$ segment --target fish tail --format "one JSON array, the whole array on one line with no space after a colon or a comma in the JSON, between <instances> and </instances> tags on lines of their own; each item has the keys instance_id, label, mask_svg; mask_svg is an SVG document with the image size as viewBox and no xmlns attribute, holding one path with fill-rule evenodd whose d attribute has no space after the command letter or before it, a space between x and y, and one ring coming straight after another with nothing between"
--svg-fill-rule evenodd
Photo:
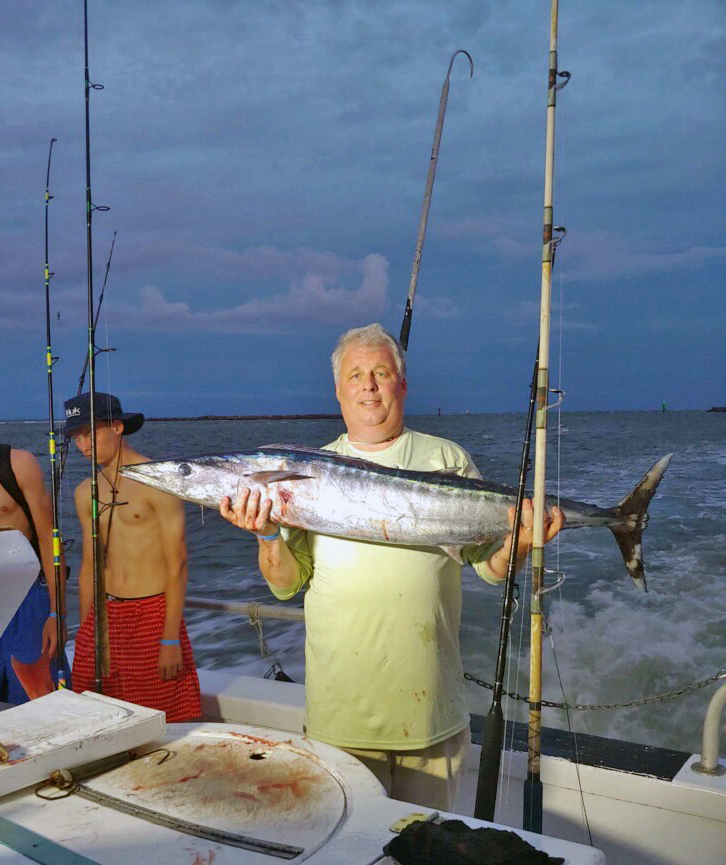
<instances>
[{"instance_id":1,"label":"fish tail","mask_svg":"<svg viewBox=\"0 0 726 865\"><path fill-rule=\"evenodd\" d=\"M642 551L642 534L648 522L647 508L674 454L670 453L663 457L654 464L629 494L622 499L614 509L621 522L610 527L618 544L627 569L639 589L647 592Z\"/></svg>"}]
</instances>

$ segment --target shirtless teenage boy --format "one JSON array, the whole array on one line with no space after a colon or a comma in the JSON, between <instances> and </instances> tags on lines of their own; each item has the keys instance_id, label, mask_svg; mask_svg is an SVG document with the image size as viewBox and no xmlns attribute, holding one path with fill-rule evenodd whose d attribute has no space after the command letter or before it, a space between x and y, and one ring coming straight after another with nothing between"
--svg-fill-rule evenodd
<instances>
[{"instance_id":1,"label":"shirtless teenage boy","mask_svg":"<svg viewBox=\"0 0 726 865\"><path fill-rule=\"evenodd\" d=\"M57 644L57 614L52 539L53 518L51 497L46 487L41 466L33 454L27 451L0 444L0 526L18 529L29 539L42 564L42 570L13 618L0 636L0 701L18 704L40 694L29 694L18 678L11 659L28 664L40 660L45 652L50 660L56 656ZM57 664L50 664L50 670L54 684L57 678ZM61 579L65 580L65 563L61 557ZM48 664L44 662L45 672L44 679L48 678Z\"/></svg>"},{"instance_id":2,"label":"shirtless teenage boy","mask_svg":"<svg viewBox=\"0 0 726 865\"><path fill-rule=\"evenodd\" d=\"M97 477L98 481L100 544L104 569L110 652L110 673L101 681L106 695L165 711L168 722L195 719L201 714L199 684L183 615L187 578L187 563L183 503L172 496L123 478L119 473L120 466L150 461L131 447L126 437L139 429L145 420L141 413L123 413L119 400L110 394L95 393ZM83 550L79 581L81 627L77 635L72 684L77 692L94 689L93 565L91 483L90 477L77 486L74 498L83 533ZM87 459L91 458L90 395L86 393L65 402L66 433Z\"/></svg>"}]
</instances>

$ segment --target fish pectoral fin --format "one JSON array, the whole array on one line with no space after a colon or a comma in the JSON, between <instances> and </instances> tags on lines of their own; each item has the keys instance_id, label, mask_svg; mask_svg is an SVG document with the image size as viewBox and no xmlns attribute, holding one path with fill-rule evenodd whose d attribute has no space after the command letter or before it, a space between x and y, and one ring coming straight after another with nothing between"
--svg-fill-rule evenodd
<instances>
[{"instance_id":1,"label":"fish pectoral fin","mask_svg":"<svg viewBox=\"0 0 726 865\"><path fill-rule=\"evenodd\" d=\"M312 477L295 472L280 470L276 471L272 470L270 471L262 471L244 475L242 477L261 484L277 483L290 480L301 480L310 479Z\"/></svg>"},{"instance_id":2,"label":"fish pectoral fin","mask_svg":"<svg viewBox=\"0 0 726 865\"><path fill-rule=\"evenodd\" d=\"M450 557L459 564L464 564L462 556L462 551L463 547L457 546L446 546L442 545L440 548L444 553Z\"/></svg>"}]
</instances>

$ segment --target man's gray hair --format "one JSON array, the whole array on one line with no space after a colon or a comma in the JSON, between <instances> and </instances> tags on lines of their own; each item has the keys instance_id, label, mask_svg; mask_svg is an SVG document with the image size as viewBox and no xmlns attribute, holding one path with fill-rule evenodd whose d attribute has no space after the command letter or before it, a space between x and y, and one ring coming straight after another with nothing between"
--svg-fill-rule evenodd
<instances>
[{"instance_id":1,"label":"man's gray hair","mask_svg":"<svg viewBox=\"0 0 726 865\"><path fill-rule=\"evenodd\" d=\"M405 352L401 343L378 323L373 323L366 326L350 329L341 336L331 357L334 380L336 386L339 381L342 358L345 351L348 347L354 344L371 348L386 347L390 349L396 362L397 371L400 377L405 377L406 369Z\"/></svg>"}]
</instances>

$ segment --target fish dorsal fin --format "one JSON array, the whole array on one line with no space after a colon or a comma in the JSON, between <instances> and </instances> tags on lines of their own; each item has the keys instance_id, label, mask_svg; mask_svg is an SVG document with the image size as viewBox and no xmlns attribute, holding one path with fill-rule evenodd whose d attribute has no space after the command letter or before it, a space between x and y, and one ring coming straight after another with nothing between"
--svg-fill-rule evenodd
<instances>
[{"instance_id":1,"label":"fish dorsal fin","mask_svg":"<svg viewBox=\"0 0 726 865\"><path fill-rule=\"evenodd\" d=\"M440 548L444 553L450 557L459 564L463 565L464 563L461 553L462 553L462 547L458 546L443 546L443 544Z\"/></svg>"},{"instance_id":2,"label":"fish dorsal fin","mask_svg":"<svg viewBox=\"0 0 726 865\"><path fill-rule=\"evenodd\" d=\"M266 484L277 483L290 480L304 480L311 479L312 476L306 475L291 471L279 470L272 470L268 471L261 471L243 475L243 477L260 484Z\"/></svg>"},{"instance_id":3,"label":"fish dorsal fin","mask_svg":"<svg viewBox=\"0 0 726 865\"><path fill-rule=\"evenodd\" d=\"M301 445L293 445L282 443L264 445L257 448L258 452L266 453L279 456L293 456L298 453L301 457L319 458L327 462L333 462L352 466L368 468L380 468L378 465L364 459L345 455L334 451Z\"/></svg>"},{"instance_id":4,"label":"fish dorsal fin","mask_svg":"<svg viewBox=\"0 0 726 865\"><path fill-rule=\"evenodd\" d=\"M258 450L262 451L266 451L270 450L275 451L282 449L287 451L300 453L302 454L330 456L333 452L303 445L290 444L286 443L272 443L259 446Z\"/></svg>"}]
</instances>

